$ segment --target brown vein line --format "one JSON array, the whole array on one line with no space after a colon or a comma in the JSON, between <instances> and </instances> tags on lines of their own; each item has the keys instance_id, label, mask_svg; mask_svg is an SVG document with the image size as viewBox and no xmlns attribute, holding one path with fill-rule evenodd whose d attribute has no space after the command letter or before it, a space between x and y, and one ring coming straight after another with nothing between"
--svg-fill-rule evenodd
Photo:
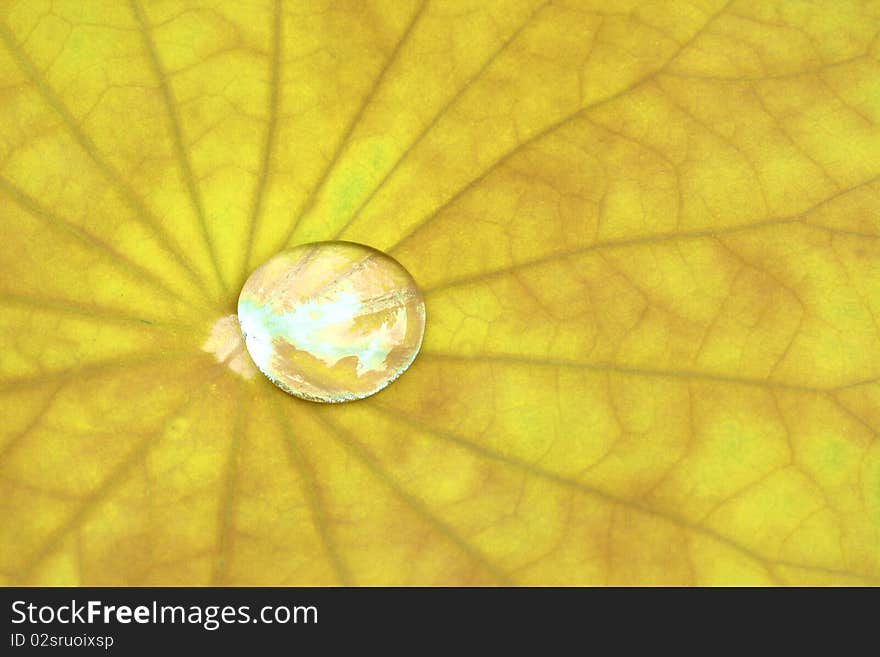
<instances>
[{"instance_id":1,"label":"brown vein line","mask_svg":"<svg viewBox=\"0 0 880 657\"><path fill-rule=\"evenodd\" d=\"M114 167L100 156L98 148L78 124L70 112L42 77L39 71L17 42L5 24L0 23L0 38L19 66L29 77L47 104L62 120L69 132L102 174L117 188L133 211L136 218L143 226L150 230L173 260L183 269L202 292L207 294L207 289L191 263L175 247L168 234Z\"/></svg>"},{"instance_id":2,"label":"brown vein line","mask_svg":"<svg viewBox=\"0 0 880 657\"><path fill-rule=\"evenodd\" d=\"M737 77L715 76L692 74L666 73L665 76L683 80L695 80L711 82L737 82L741 83L789 80L811 76L819 76L831 70L842 68L865 59L871 59L868 53L854 56L808 69L787 73L769 74L761 76L741 76Z\"/></svg>"},{"instance_id":3,"label":"brown vein line","mask_svg":"<svg viewBox=\"0 0 880 657\"><path fill-rule=\"evenodd\" d=\"M397 58L403 46L408 39L429 1L422 0L394 48L386 60L361 104L349 123L330 160L316 183L313 187L292 225L281 243L279 250L290 243L302 219L312 208L317 198L318 193L323 187L347 147L352 136L364 113L381 87L388 71Z\"/></svg>"},{"instance_id":4,"label":"brown vein line","mask_svg":"<svg viewBox=\"0 0 880 657\"><path fill-rule=\"evenodd\" d=\"M815 565L804 565L782 560L767 561L772 566L778 568L786 568L796 570L803 570L821 573L828 575L839 577L843 577L871 582L875 584L880 583L880 574L874 574L856 573L828 567Z\"/></svg>"},{"instance_id":5,"label":"brown vein line","mask_svg":"<svg viewBox=\"0 0 880 657\"><path fill-rule=\"evenodd\" d=\"M276 135L280 102L280 76L282 37L282 0L275 0L272 21L272 39L270 61L270 82L268 116L268 121L264 137L263 150L257 180L254 188L243 260L238 280L242 285L249 269L255 235L262 212L264 197L267 187Z\"/></svg>"},{"instance_id":6,"label":"brown vein line","mask_svg":"<svg viewBox=\"0 0 880 657\"><path fill-rule=\"evenodd\" d=\"M691 231L682 231L671 233L659 233L651 235L600 241L571 249L549 253L543 256L526 260L507 266L449 280L423 289L423 294L426 295L447 289L481 282L505 274L550 263L563 258L575 257L599 250L658 244L715 237L788 224L803 224L799 218L779 218L722 228L703 229Z\"/></svg>"},{"instance_id":7,"label":"brown vein line","mask_svg":"<svg viewBox=\"0 0 880 657\"><path fill-rule=\"evenodd\" d=\"M55 215L41 205L33 198L0 176L0 189L21 207L33 216L51 226L63 231L88 247L96 249L118 265L172 297L180 300L184 299L160 278L87 231Z\"/></svg>"},{"instance_id":8,"label":"brown vein line","mask_svg":"<svg viewBox=\"0 0 880 657\"><path fill-rule=\"evenodd\" d=\"M880 236L837 228L805 220L810 214L845 195L876 183L880 177L873 177L848 189L837 192L810 207L803 210L792 216L774 218L733 226L661 233L636 237L607 240L592 243L571 249L555 252L495 269L444 281L436 285L423 289L423 294L427 295L442 290L483 281L501 275L522 269L549 263L561 258L574 257L597 250L656 244L705 238L710 238L787 225L797 225L833 234L874 239L878 239Z\"/></svg>"},{"instance_id":9,"label":"brown vein line","mask_svg":"<svg viewBox=\"0 0 880 657\"><path fill-rule=\"evenodd\" d=\"M872 385L876 384L880 381L880 377L873 377L837 386L830 389L832 391L840 391L854 388L862 386Z\"/></svg>"},{"instance_id":10,"label":"brown vein line","mask_svg":"<svg viewBox=\"0 0 880 657\"><path fill-rule=\"evenodd\" d=\"M235 508L238 489L239 463L241 452L241 445L245 427L244 408L245 394L244 381L239 379L237 399L235 405L233 425L230 437L229 451L226 464L222 498L219 510L218 527L217 558L212 576L212 585L218 586L224 583L233 549L233 539Z\"/></svg>"},{"instance_id":11,"label":"brown vein line","mask_svg":"<svg viewBox=\"0 0 880 657\"><path fill-rule=\"evenodd\" d=\"M755 85L749 85L749 91L766 117L770 120L776 131L800 157L812 164L825 180L838 190L842 190L841 181L830 174L828 166L819 161L816 155L810 152L807 146L799 142L792 135L786 119L773 113L766 101L764 96ZM744 159L748 159L744 153ZM738 151L742 151L734 146Z\"/></svg>"},{"instance_id":12,"label":"brown vein line","mask_svg":"<svg viewBox=\"0 0 880 657\"><path fill-rule=\"evenodd\" d=\"M228 290L219 263L215 247L209 231L202 198L185 145L181 120L178 112L176 99L170 86L150 31L150 27L141 7L137 0L130 0L130 6L136 18L145 48L160 89L167 113L172 134L175 152L182 171L191 202L196 213L200 231L207 247L215 274L225 297Z\"/></svg>"},{"instance_id":13,"label":"brown vein line","mask_svg":"<svg viewBox=\"0 0 880 657\"><path fill-rule=\"evenodd\" d=\"M82 503L60 526L50 533L40 549L35 551L15 572L14 579L19 582L24 583L36 568L60 546L68 534L78 528L86 519L126 477L132 469L142 462L170 422L186 411L211 389L208 385L198 388L196 393L188 398L169 413L160 429L154 433L146 435L132 450L110 473L93 492L84 498ZM214 378L219 378L223 373L221 368L215 365L211 369L217 368L217 373Z\"/></svg>"},{"instance_id":14,"label":"brown vein line","mask_svg":"<svg viewBox=\"0 0 880 657\"><path fill-rule=\"evenodd\" d=\"M155 365L164 361L181 360L188 358L216 362L209 354L188 349L182 349L178 351L161 350L151 353L144 353L111 359L107 359L84 365L80 365L52 371L13 379L0 379L0 392L28 387L38 387L42 385L76 379L79 383L84 378L90 376L99 376L121 369Z\"/></svg>"},{"instance_id":15,"label":"brown vein line","mask_svg":"<svg viewBox=\"0 0 880 657\"><path fill-rule=\"evenodd\" d=\"M708 18L704 25L676 49L665 63L651 72L611 95L587 104L535 133L503 154L490 164L477 176L464 185L446 201L416 223L393 244L386 249L389 254L414 236L443 211L448 208L483 181L494 171L519 152L540 141L571 122L591 111L619 99L654 78L675 61L677 57L699 37L717 18L721 16L733 0L729 0L720 10Z\"/></svg>"},{"instance_id":16,"label":"brown vein line","mask_svg":"<svg viewBox=\"0 0 880 657\"><path fill-rule=\"evenodd\" d=\"M431 512L424 503L404 489L375 459L367 450L346 431L329 420L324 418L323 414L310 409L310 411L320 424L324 425L343 447L364 464L374 477L386 485L393 493L483 569L501 584L512 584L510 576L489 561L489 559L460 535L456 530Z\"/></svg>"},{"instance_id":17,"label":"brown vein line","mask_svg":"<svg viewBox=\"0 0 880 657\"><path fill-rule=\"evenodd\" d=\"M410 154L438 123L445 114L470 88L475 81L481 78L502 53L512 44L533 21L549 3L549 0L537 7L511 35L482 65L437 112L399 157L391 169L387 172L361 204L351 213L348 219L337 232L333 238L338 240L358 216L369 204L378 192L406 160Z\"/></svg>"},{"instance_id":18,"label":"brown vein line","mask_svg":"<svg viewBox=\"0 0 880 657\"><path fill-rule=\"evenodd\" d=\"M56 501L66 502L77 501L82 498L71 495L70 490L58 489L51 489L41 485L37 485L22 481L4 474L0 474L0 483L27 493L32 496L46 498Z\"/></svg>"},{"instance_id":19,"label":"brown vein line","mask_svg":"<svg viewBox=\"0 0 880 657\"><path fill-rule=\"evenodd\" d=\"M761 565L772 579L777 579L772 570L770 560L756 551L714 530L704 527L672 514L652 508L641 503L609 493L599 488L562 475L546 471L526 461L499 453L456 434L425 425L424 423L398 410L377 402L372 408L382 413L393 417L420 432L427 433L482 457L523 472L527 475L534 476L603 501L612 505L618 505L664 521L696 534L700 534L725 546Z\"/></svg>"},{"instance_id":20,"label":"brown vein line","mask_svg":"<svg viewBox=\"0 0 880 657\"><path fill-rule=\"evenodd\" d=\"M11 437L0 449L0 464L7 458L9 453L13 451L36 429L64 386L64 382L59 382L55 387L53 391L49 393L33 417L24 428Z\"/></svg>"},{"instance_id":21,"label":"brown vein line","mask_svg":"<svg viewBox=\"0 0 880 657\"><path fill-rule=\"evenodd\" d=\"M324 551L341 585L346 586L353 586L353 580L349 568L342 558L336 546L334 537L331 532L324 503L313 471L300 447L287 418L283 412L278 402L278 395L271 396L271 402L281 428L284 441L291 462L299 475L302 490L310 510L313 523L318 533Z\"/></svg>"},{"instance_id":22,"label":"brown vein line","mask_svg":"<svg viewBox=\"0 0 880 657\"><path fill-rule=\"evenodd\" d=\"M806 225L823 230L831 234L864 239L875 240L880 239L880 233L875 234L862 231L852 230L844 228L829 226L822 224L805 222Z\"/></svg>"},{"instance_id":23,"label":"brown vein line","mask_svg":"<svg viewBox=\"0 0 880 657\"><path fill-rule=\"evenodd\" d=\"M771 389L776 389L815 394L821 394L840 389L839 387L817 388L763 379L729 376L721 374L706 373L692 370L673 370L649 369L604 362L592 363L564 359L536 358L512 354L462 355L432 351L422 351L418 357L422 358L470 363L530 365L579 369L598 372L649 377L679 379L683 381L705 381Z\"/></svg>"},{"instance_id":24,"label":"brown vein line","mask_svg":"<svg viewBox=\"0 0 880 657\"><path fill-rule=\"evenodd\" d=\"M758 191L761 202L762 212L769 213L769 204L766 191L760 171L755 163L736 141L736 136L728 136L695 113L687 104L676 97L663 85L662 76L654 80L654 86L665 96L668 101L688 122L697 126L719 143L734 153L743 163L753 177L754 186ZM678 196L681 197L681 177L677 167L675 167L678 180ZM680 218L681 205L676 216L676 224ZM822 175L827 176L823 170ZM834 186L839 189L835 182Z\"/></svg>"},{"instance_id":25,"label":"brown vein line","mask_svg":"<svg viewBox=\"0 0 880 657\"><path fill-rule=\"evenodd\" d=\"M833 405L837 407L845 415L858 424L875 438L880 437L880 430L875 428L843 402L835 393L839 391L833 391L827 394Z\"/></svg>"},{"instance_id":26,"label":"brown vein line","mask_svg":"<svg viewBox=\"0 0 880 657\"><path fill-rule=\"evenodd\" d=\"M795 459L790 456L786 462L773 466L765 471L758 471L757 467L753 468L754 477L748 481L738 485L736 489L732 490L719 500L715 502L707 511L701 513L697 522L702 523L710 523L713 516L724 511L730 512L730 506L734 507L744 499L754 494L755 490L767 486L768 481L774 479L781 473L792 471L796 474L802 474L795 462ZM829 508L827 497L823 490L820 494L825 498L825 504L809 512L807 517L818 510L825 510ZM783 547L790 536L796 532L790 532L782 542Z\"/></svg>"},{"instance_id":27,"label":"brown vein line","mask_svg":"<svg viewBox=\"0 0 880 657\"><path fill-rule=\"evenodd\" d=\"M192 562L210 557L212 553L208 550L199 550L192 553L188 553L176 558L152 561L149 566L146 566L135 581L140 582L147 581L154 571ZM140 583L136 586L143 586Z\"/></svg>"},{"instance_id":28,"label":"brown vein line","mask_svg":"<svg viewBox=\"0 0 880 657\"><path fill-rule=\"evenodd\" d=\"M31 295L21 295L0 290L0 304L23 306L39 310L47 310L58 313L64 313L124 324L134 324L142 328L169 330L184 328L193 328L191 324L159 321L138 317L119 310L93 304L88 304L59 299L38 297Z\"/></svg>"}]
</instances>

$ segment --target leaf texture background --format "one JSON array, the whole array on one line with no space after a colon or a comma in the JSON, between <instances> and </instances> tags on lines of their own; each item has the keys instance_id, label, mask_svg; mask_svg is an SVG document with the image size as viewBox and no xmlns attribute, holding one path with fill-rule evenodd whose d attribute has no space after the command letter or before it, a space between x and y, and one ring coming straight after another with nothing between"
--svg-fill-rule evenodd
<instances>
[{"instance_id":1,"label":"leaf texture background","mask_svg":"<svg viewBox=\"0 0 880 657\"><path fill-rule=\"evenodd\" d=\"M838 0L755 2L314 1L18 1L0 3L0 334L0 581L9 584L878 584L880 567L880 3ZM299 402L247 370L247 361L204 347L251 270L286 245L335 238L364 242L398 258L426 291L428 326L422 353L402 379L372 399L334 407Z\"/></svg>"}]
</instances>

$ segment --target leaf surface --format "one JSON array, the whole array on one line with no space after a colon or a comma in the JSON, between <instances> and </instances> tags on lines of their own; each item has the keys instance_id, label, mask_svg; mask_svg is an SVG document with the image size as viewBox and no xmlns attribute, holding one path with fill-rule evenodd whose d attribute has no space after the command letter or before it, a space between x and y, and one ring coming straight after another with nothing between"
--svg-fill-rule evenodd
<instances>
[{"instance_id":1,"label":"leaf surface","mask_svg":"<svg viewBox=\"0 0 880 657\"><path fill-rule=\"evenodd\" d=\"M0 5L0 216L3 225L0 382L0 576L6 584L878 584L880 577L880 6L870 2L380 2L64 2L10 1ZM301 402L279 392L224 341L239 289L251 270L288 244L339 238L367 243L399 258L426 292L428 325L421 356L400 380L373 398L333 407Z\"/></svg>"}]
</instances>

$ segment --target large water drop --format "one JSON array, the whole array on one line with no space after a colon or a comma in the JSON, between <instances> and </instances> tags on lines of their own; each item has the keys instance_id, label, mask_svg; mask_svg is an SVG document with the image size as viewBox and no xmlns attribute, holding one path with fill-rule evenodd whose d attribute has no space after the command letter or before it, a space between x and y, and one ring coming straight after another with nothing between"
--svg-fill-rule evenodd
<instances>
[{"instance_id":1,"label":"large water drop","mask_svg":"<svg viewBox=\"0 0 880 657\"><path fill-rule=\"evenodd\" d=\"M238 300L238 316L247 349L256 366L274 383L288 393L307 400L325 402L343 402L367 397L386 387L406 370L418 354L425 328L425 305L415 281L397 261L376 249L355 243L335 241L301 245L276 255L256 269L244 285Z\"/></svg>"}]
</instances>

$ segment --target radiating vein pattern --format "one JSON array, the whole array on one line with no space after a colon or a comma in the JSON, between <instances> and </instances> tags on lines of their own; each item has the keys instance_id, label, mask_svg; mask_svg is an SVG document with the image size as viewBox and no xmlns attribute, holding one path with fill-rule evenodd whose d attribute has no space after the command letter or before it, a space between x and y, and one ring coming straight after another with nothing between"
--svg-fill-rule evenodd
<instances>
[{"instance_id":1,"label":"radiating vein pattern","mask_svg":"<svg viewBox=\"0 0 880 657\"><path fill-rule=\"evenodd\" d=\"M131 0L123 3L12 0L0 4L0 337L0 584L496 585L501 584L880 584L880 31L880 11L869 3L772 1L410 0L391 2ZM319 406L287 396L211 341L216 325L237 329L235 302L244 280L283 247L332 239L352 240L392 253L424 292L427 320L421 355L397 383L372 397L345 405Z\"/></svg>"}]
</instances>

